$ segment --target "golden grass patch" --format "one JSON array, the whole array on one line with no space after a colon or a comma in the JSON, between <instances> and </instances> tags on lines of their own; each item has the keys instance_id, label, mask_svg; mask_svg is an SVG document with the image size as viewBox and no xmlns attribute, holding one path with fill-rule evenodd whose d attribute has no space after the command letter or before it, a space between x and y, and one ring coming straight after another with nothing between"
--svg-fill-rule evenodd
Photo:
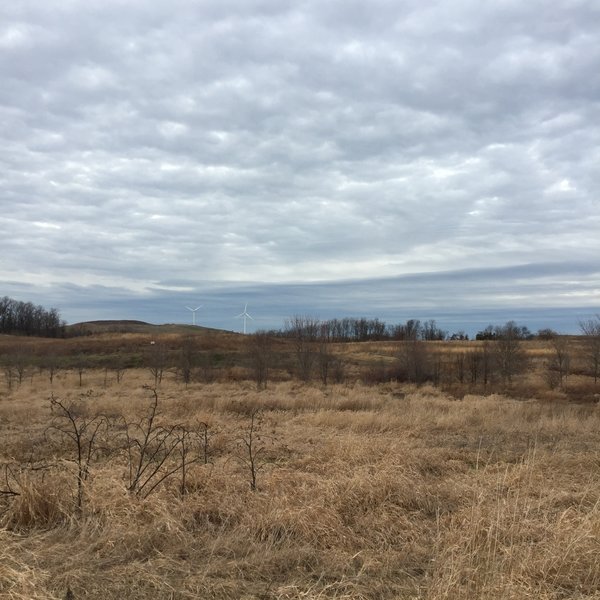
<instances>
[{"instance_id":1,"label":"golden grass patch","mask_svg":"<svg viewBox=\"0 0 600 600\"><path fill-rule=\"evenodd\" d=\"M123 442L124 420L135 424L147 416L152 397L149 372L129 370L120 384L100 371L89 372L82 388L74 374L64 373L51 387L38 375L0 398L0 463L4 468L0 489L7 493L0 496L0 597L62 599L70 588L75 598L163 598L348 599L597 598L600 587L600 475L598 457L600 442L600 410L595 406L471 394L457 400L430 386L307 386L289 382L274 383L260 393L250 382L180 384L169 376L157 390L159 400L157 422L162 428L180 424L193 433L185 482L178 468L145 497L128 490L128 456ZM106 415L114 432L93 455L83 489L82 508L77 508L77 461L72 438L50 441L46 430L56 417L50 410L50 393L74 408L77 419ZM254 433L257 491L251 491L247 443L252 416L259 415ZM177 466L179 445L167 464Z\"/></svg>"}]
</instances>

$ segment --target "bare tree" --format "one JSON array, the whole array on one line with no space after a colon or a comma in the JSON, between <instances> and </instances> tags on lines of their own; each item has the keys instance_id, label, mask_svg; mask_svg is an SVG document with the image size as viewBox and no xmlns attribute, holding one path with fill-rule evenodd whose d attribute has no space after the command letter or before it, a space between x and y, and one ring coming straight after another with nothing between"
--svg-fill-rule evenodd
<instances>
[{"instance_id":1,"label":"bare tree","mask_svg":"<svg viewBox=\"0 0 600 600\"><path fill-rule=\"evenodd\" d=\"M48 372L48 376L51 386L57 374L61 369L61 365L59 362L58 357L52 354L50 354L44 358L43 364Z\"/></svg>"},{"instance_id":2,"label":"bare tree","mask_svg":"<svg viewBox=\"0 0 600 600\"><path fill-rule=\"evenodd\" d=\"M126 365L122 356L118 356L113 364L113 368L116 378L117 383L120 384L122 380L126 370Z\"/></svg>"},{"instance_id":3,"label":"bare tree","mask_svg":"<svg viewBox=\"0 0 600 600\"><path fill-rule=\"evenodd\" d=\"M258 389L266 389L269 375L269 369L272 361L273 353L273 342L271 337L267 332L261 331L257 332L247 337L247 346L250 363L255 381Z\"/></svg>"},{"instance_id":4,"label":"bare tree","mask_svg":"<svg viewBox=\"0 0 600 600\"><path fill-rule=\"evenodd\" d=\"M470 383L474 385L478 383L478 380L481 375L483 359L482 352L477 350L467 353L467 370L469 378Z\"/></svg>"},{"instance_id":5,"label":"bare tree","mask_svg":"<svg viewBox=\"0 0 600 600\"><path fill-rule=\"evenodd\" d=\"M398 379L416 383L424 383L431 376L430 371L430 354L426 342L419 340L416 336L414 338L400 343L400 350L398 356L399 360Z\"/></svg>"},{"instance_id":6,"label":"bare tree","mask_svg":"<svg viewBox=\"0 0 600 600\"><path fill-rule=\"evenodd\" d=\"M328 384L331 368L334 358L329 351L329 344L324 341L320 341L318 347L317 361L320 379L324 386Z\"/></svg>"},{"instance_id":7,"label":"bare tree","mask_svg":"<svg viewBox=\"0 0 600 600\"><path fill-rule=\"evenodd\" d=\"M345 382L346 375L345 364L343 360L340 356L335 356L331 362L330 372L333 382L339 384Z\"/></svg>"},{"instance_id":8,"label":"bare tree","mask_svg":"<svg viewBox=\"0 0 600 600\"><path fill-rule=\"evenodd\" d=\"M319 334L320 324L319 320L315 318L307 316L295 316L285 322L286 335L294 341L294 349L298 370L298 375L301 380L306 382L310 380L317 353L317 342Z\"/></svg>"},{"instance_id":9,"label":"bare tree","mask_svg":"<svg viewBox=\"0 0 600 600\"><path fill-rule=\"evenodd\" d=\"M167 365L167 351L164 343L157 342L151 345L146 355L146 364L154 380L154 386L155 388L161 384L164 372Z\"/></svg>"},{"instance_id":10,"label":"bare tree","mask_svg":"<svg viewBox=\"0 0 600 600\"><path fill-rule=\"evenodd\" d=\"M326 386L330 376L331 369L335 361L335 359L330 351L331 341L331 337L329 334L329 328L326 323L321 323L319 327L317 345L318 345L317 362L321 382ZM369 329L367 326L367 331L365 339L368 339ZM371 322L365 320L367 325Z\"/></svg>"},{"instance_id":11,"label":"bare tree","mask_svg":"<svg viewBox=\"0 0 600 600\"><path fill-rule=\"evenodd\" d=\"M183 339L178 358L177 372L180 379L186 386L190 383L196 363L197 355L197 346L193 336L188 336Z\"/></svg>"},{"instance_id":12,"label":"bare tree","mask_svg":"<svg viewBox=\"0 0 600 600\"><path fill-rule=\"evenodd\" d=\"M18 345L12 350L10 357L10 361L14 369L19 386L23 381L27 372L27 368L31 365L32 359L30 352L24 345Z\"/></svg>"},{"instance_id":13,"label":"bare tree","mask_svg":"<svg viewBox=\"0 0 600 600\"><path fill-rule=\"evenodd\" d=\"M584 336L585 352L585 357L589 370L594 378L595 385L600 378L600 315L596 315L595 318L579 322L579 326Z\"/></svg>"},{"instance_id":14,"label":"bare tree","mask_svg":"<svg viewBox=\"0 0 600 600\"><path fill-rule=\"evenodd\" d=\"M467 367L467 355L463 352L459 352L454 355L454 361L455 375L458 382L462 384L465 382L465 379Z\"/></svg>"},{"instance_id":15,"label":"bare tree","mask_svg":"<svg viewBox=\"0 0 600 600\"><path fill-rule=\"evenodd\" d=\"M200 353L198 357L199 368L196 370L197 376L203 383L210 383L214 381L218 374L215 364L217 355L211 348Z\"/></svg>"},{"instance_id":16,"label":"bare tree","mask_svg":"<svg viewBox=\"0 0 600 600\"><path fill-rule=\"evenodd\" d=\"M214 434L214 430L212 430L208 423L204 422L200 422L197 431L198 439L199 437L202 453L202 459L204 464L207 465L210 461L211 452L210 445L210 441Z\"/></svg>"},{"instance_id":17,"label":"bare tree","mask_svg":"<svg viewBox=\"0 0 600 600\"><path fill-rule=\"evenodd\" d=\"M440 329L437 325L435 319L431 319L424 322L421 329L421 336L423 340L430 341L440 341L446 339L447 335L446 331Z\"/></svg>"},{"instance_id":18,"label":"bare tree","mask_svg":"<svg viewBox=\"0 0 600 600\"><path fill-rule=\"evenodd\" d=\"M16 378L15 370L9 358L5 357L3 361L2 370L3 368L4 375L8 390L12 390L13 384Z\"/></svg>"},{"instance_id":19,"label":"bare tree","mask_svg":"<svg viewBox=\"0 0 600 600\"><path fill-rule=\"evenodd\" d=\"M78 354L75 360L75 369L78 374L79 380L79 387L82 387L83 383L83 375L87 366L87 360L84 354Z\"/></svg>"},{"instance_id":20,"label":"bare tree","mask_svg":"<svg viewBox=\"0 0 600 600\"><path fill-rule=\"evenodd\" d=\"M400 324L393 327L391 336L397 340L415 340L421 338L422 328L420 320L410 319L404 324Z\"/></svg>"},{"instance_id":21,"label":"bare tree","mask_svg":"<svg viewBox=\"0 0 600 600\"><path fill-rule=\"evenodd\" d=\"M514 376L526 370L526 356L522 346L521 340L523 336L522 330L515 325L514 322L508 322L505 326L497 328L497 334L494 343L494 354L496 366L501 377L504 385L512 383Z\"/></svg>"},{"instance_id":22,"label":"bare tree","mask_svg":"<svg viewBox=\"0 0 600 600\"><path fill-rule=\"evenodd\" d=\"M496 373L495 366L495 362L492 347L492 342L486 340L482 342L481 351L481 378L485 388L492 383L495 378Z\"/></svg>"},{"instance_id":23,"label":"bare tree","mask_svg":"<svg viewBox=\"0 0 600 600\"><path fill-rule=\"evenodd\" d=\"M565 387L569 373L571 359L568 338L556 335L551 339L552 355L547 365L548 369L548 380L550 387L560 386L561 388Z\"/></svg>"}]
</instances>

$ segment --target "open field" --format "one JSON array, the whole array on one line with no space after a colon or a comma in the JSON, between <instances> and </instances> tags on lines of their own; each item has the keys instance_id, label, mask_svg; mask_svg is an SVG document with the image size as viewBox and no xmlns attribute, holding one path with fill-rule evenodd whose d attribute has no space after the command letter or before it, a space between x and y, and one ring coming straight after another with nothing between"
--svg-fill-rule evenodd
<instances>
[{"instance_id":1,"label":"open field","mask_svg":"<svg viewBox=\"0 0 600 600\"><path fill-rule=\"evenodd\" d=\"M459 400L432 386L391 383L369 386L354 382L324 386L289 381L271 382L260 392L251 381L182 384L169 372L153 394L154 380L147 369L128 369L119 383L111 370L86 370L82 383L76 370L60 370L51 386L46 373L36 371L0 396L0 460L3 465L0 542L0 597L15 599L64 599L70 589L74 598L204 598L317 599L600 598L600 409L597 404L567 402L564 396L519 401L502 395L465 395ZM150 407L158 398L158 414L153 424L155 432L173 432L173 450L147 485L143 482L166 452L156 437L145 475L132 487L131 468L137 466ZM104 415L88 463L78 463L73 431L81 432L81 447L86 450L97 415Z\"/></svg>"},{"instance_id":2,"label":"open field","mask_svg":"<svg viewBox=\"0 0 600 600\"><path fill-rule=\"evenodd\" d=\"M248 381L260 376L271 382L300 381L326 384L363 382L371 385L395 381L423 384L429 382L457 399L469 394L499 393L520 399L566 400L578 402L598 402L600 390L600 337L560 336L553 340L536 339L516 342L514 346L499 353L501 342L467 341L439 341L419 342L401 341L333 342L323 343L318 340L303 345L293 338L255 336L182 325L153 325L119 321L86 324L85 334L64 338L43 338L0 335L0 373L8 387L23 379L24 375L44 372L52 378L54 374L67 370L79 371L82 386L88 378L86 373L103 370L103 384L117 372L146 367L191 381L214 382Z\"/></svg>"}]
</instances>

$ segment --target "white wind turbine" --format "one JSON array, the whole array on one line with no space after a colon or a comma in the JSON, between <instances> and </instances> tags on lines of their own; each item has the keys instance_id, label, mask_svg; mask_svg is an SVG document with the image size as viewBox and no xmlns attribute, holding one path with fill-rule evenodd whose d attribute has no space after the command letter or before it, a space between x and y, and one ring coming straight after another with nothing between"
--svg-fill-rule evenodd
<instances>
[{"instance_id":1,"label":"white wind turbine","mask_svg":"<svg viewBox=\"0 0 600 600\"><path fill-rule=\"evenodd\" d=\"M243 333L246 334L247 332L247 320L248 318L252 320L254 320L252 316L247 312L247 308L248 304L246 302L244 309L245 310L234 318L243 318L244 320L243 329Z\"/></svg>"},{"instance_id":2,"label":"white wind turbine","mask_svg":"<svg viewBox=\"0 0 600 600\"><path fill-rule=\"evenodd\" d=\"M196 313L201 307L202 309L202 305L197 306L199 307L193 308L186 306L186 309L192 312L192 325L195 326L196 324Z\"/></svg>"}]
</instances>

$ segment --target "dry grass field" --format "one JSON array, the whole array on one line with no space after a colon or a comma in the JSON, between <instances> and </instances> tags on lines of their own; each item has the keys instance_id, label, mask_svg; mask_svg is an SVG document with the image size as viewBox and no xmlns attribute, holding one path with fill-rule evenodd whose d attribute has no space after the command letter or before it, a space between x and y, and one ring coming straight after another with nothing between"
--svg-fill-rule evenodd
<instances>
[{"instance_id":1,"label":"dry grass field","mask_svg":"<svg viewBox=\"0 0 600 600\"><path fill-rule=\"evenodd\" d=\"M498 395L452 397L433 387L391 383L368 387L357 382L322 387L290 381L274 382L260 392L251 381L181 384L169 373L153 394L154 381L147 369L128 369L120 382L101 369L85 371L81 387L77 371L60 370L51 386L45 373L33 372L19 385L0 391L0 462L3 466L0 503L0 597L14 599L244 599L519 599L600 598L600 406L568 402L562 397L524 400ZM155 434L142 452L150 407L158 398ZM132 487L130 470L143 463L141 479ZM89 443L98 423L99 427L87 463ZM76 431L83 454L78 464Z\"/></svg>"}]
</instances>

